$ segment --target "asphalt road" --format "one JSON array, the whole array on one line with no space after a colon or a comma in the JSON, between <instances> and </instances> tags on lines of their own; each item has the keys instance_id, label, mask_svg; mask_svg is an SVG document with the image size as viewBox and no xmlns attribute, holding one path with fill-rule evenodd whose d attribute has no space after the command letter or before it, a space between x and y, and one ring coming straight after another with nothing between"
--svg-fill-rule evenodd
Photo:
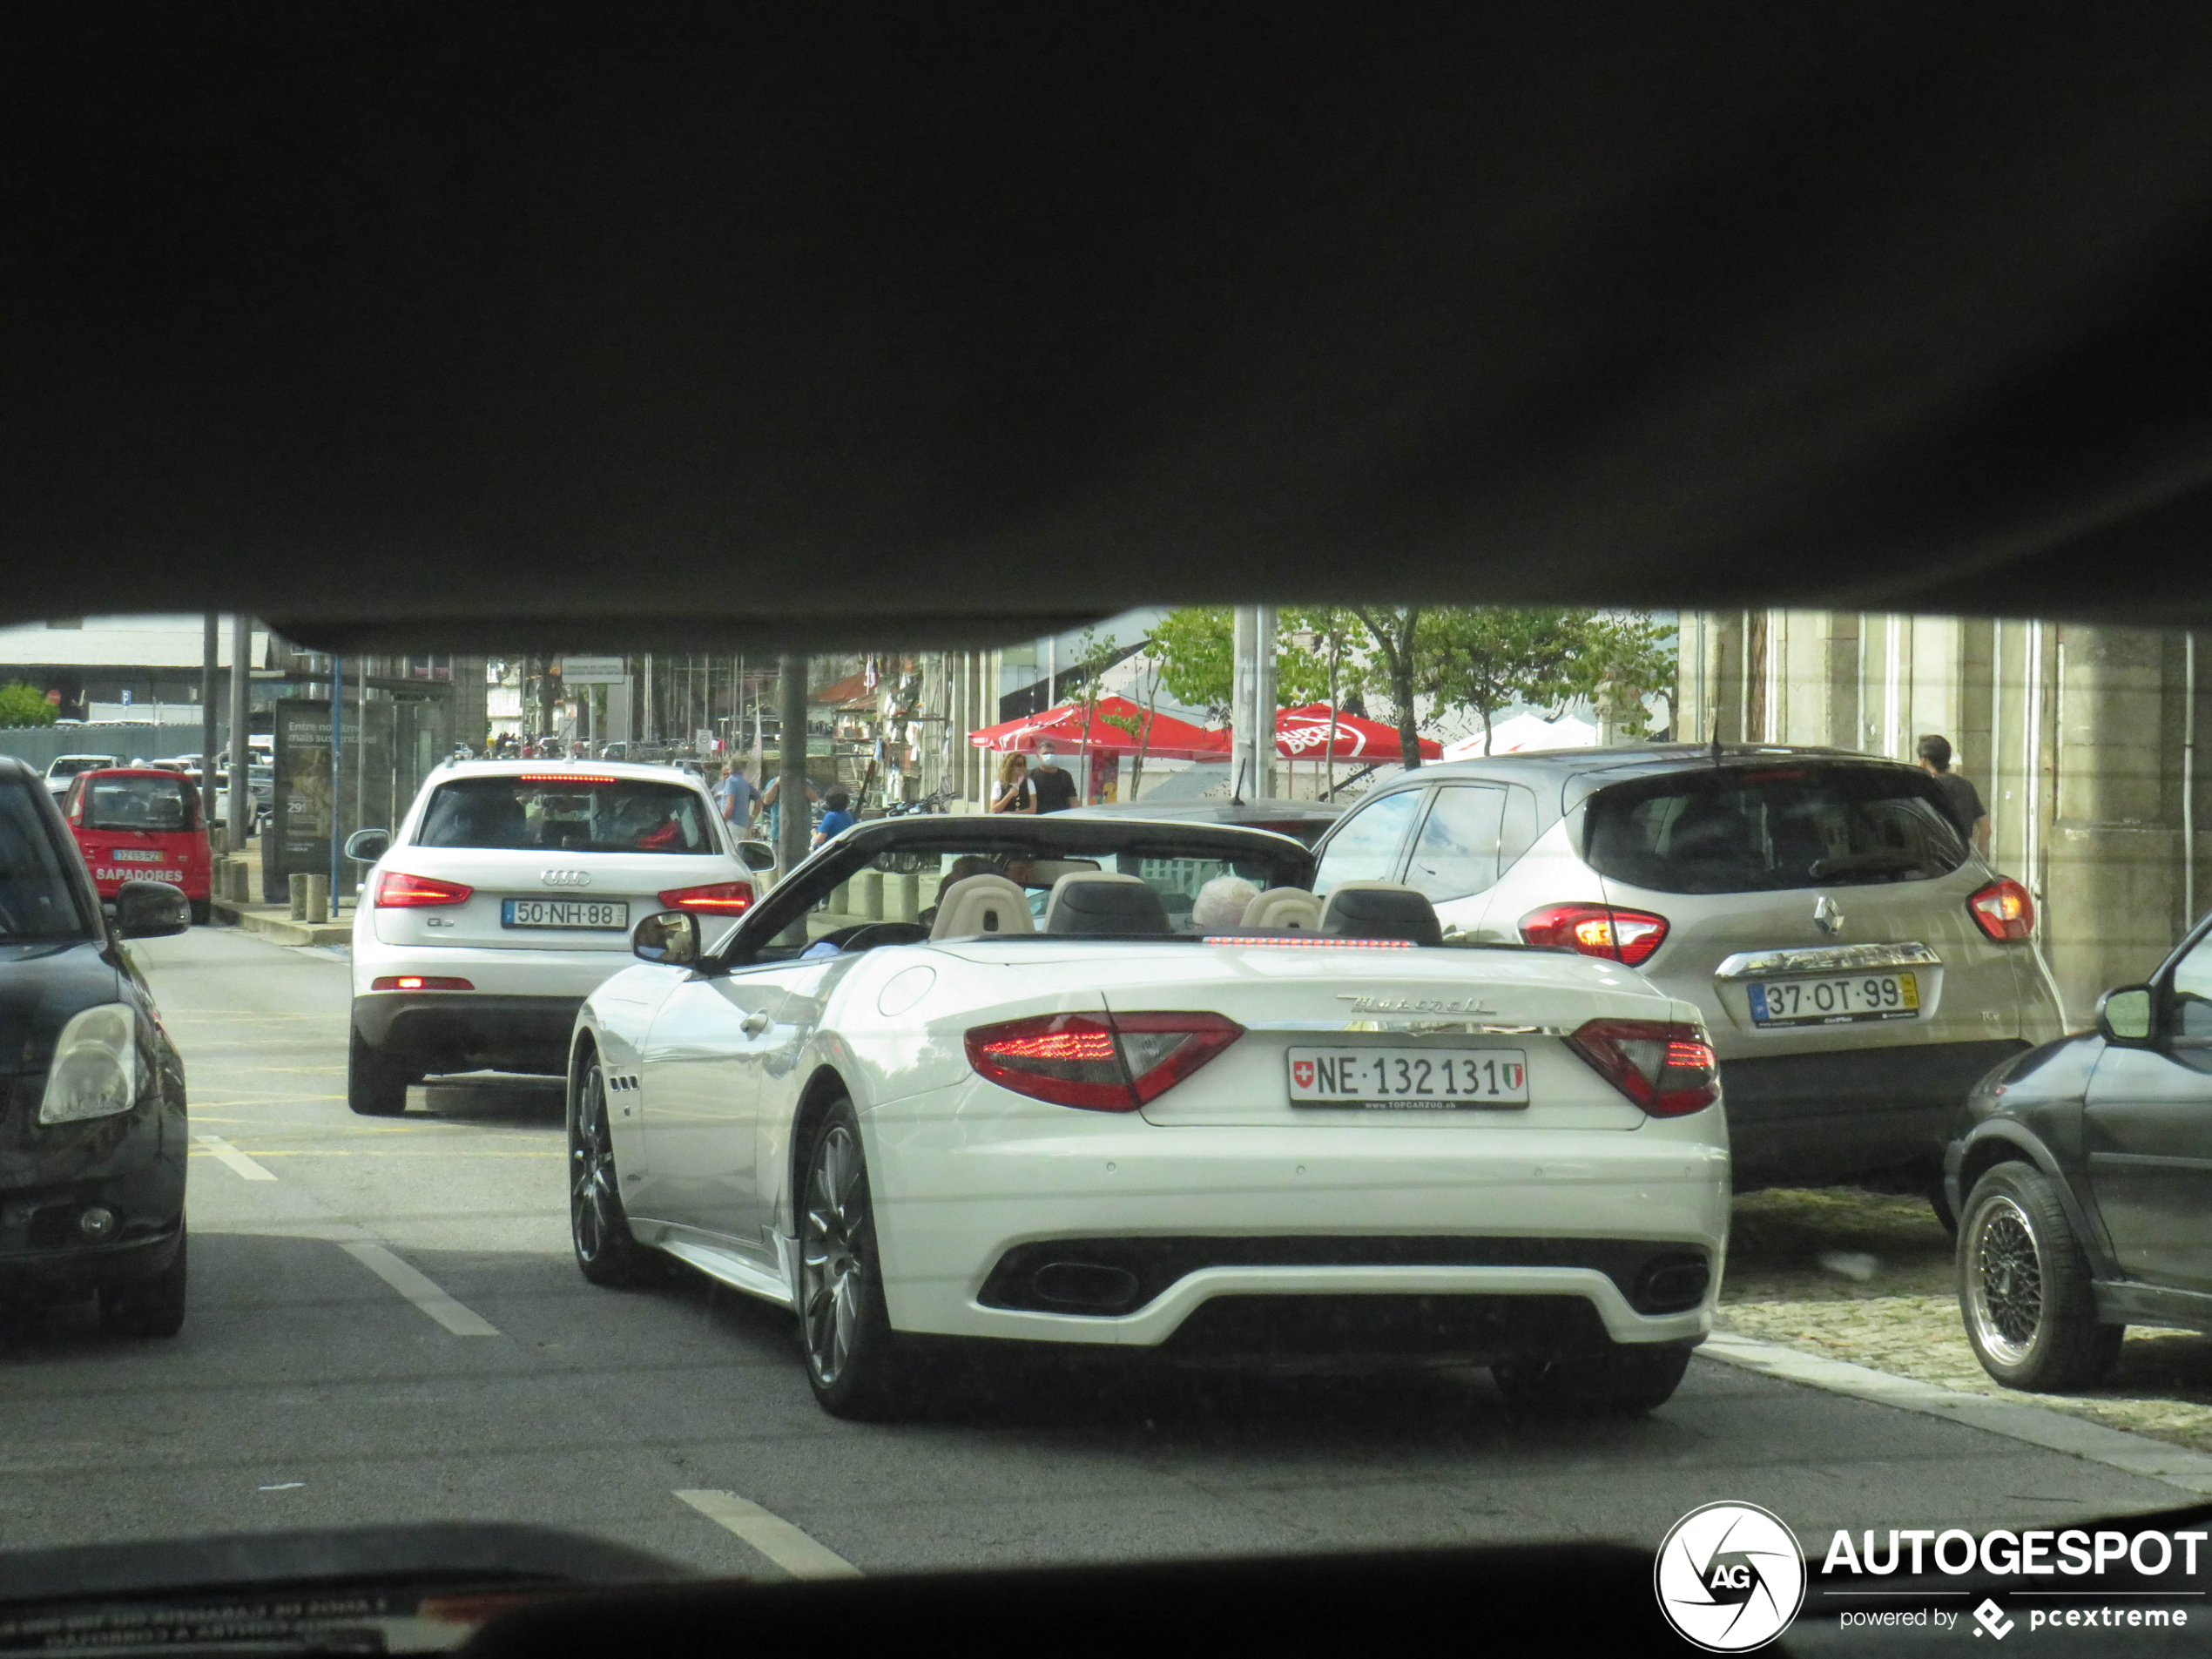
<instances>
[{"instance_id":1,"label":"asphalt road","mask_svg":"<svg viewBox=\"0 0 2212 1659\"><path fill-rule=\"evenodd\" d=\"M1812 1540L1839 1526L2012 1527L2174 1505L2175 1488L1971 1428L1697 1361L1676 1400L1642 1422L1549 1425L1510 1414L1480 1372L1317 1380L1056 1373L1014 1379L922 1425L841 1424L813 1406L786 1315L694 1279L645 1294L594 1290L569 1258L558 1085L495 1078L418 1089L403 1120L356 1118L343 1102L347 976L338 957L206 928L138 947L187 1065L193 1111L192 1314L179 1339L130 1344L102 1339L81 1308L0 1335L0 1546L21 1546L375 1521L498 1519L596 1532L716 1572L894 1568L1598 1536L1650 1546L1689 1508L1723 1498L1762 1503Z\"/></svg>"}]
</instances>

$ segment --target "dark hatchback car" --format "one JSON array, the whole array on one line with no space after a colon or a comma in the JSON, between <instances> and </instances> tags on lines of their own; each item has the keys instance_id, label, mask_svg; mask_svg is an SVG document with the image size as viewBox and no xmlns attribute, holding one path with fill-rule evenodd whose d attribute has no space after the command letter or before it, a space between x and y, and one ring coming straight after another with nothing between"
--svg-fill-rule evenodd
<instances>
[{"instance_id":1,"label":"dark hatchback car","mask_svg":"<svg viewBox=\"0 0 2212 1659\"><path fill-rule=\"evenodd\" d=\"M1968 1338L1986 1371L2008 1386L2049 1391L2093 1384L2111 1367L2128 1324L2212 1332L2212 918L2204 920L2147 984L2111 990L2098 1003L2095 1029L2040 1046L1985 1077L1965 1103L1962 1128L1946 1150L1946 1188L1959 1219L1959 1297Z\"/></svg>"},{"instance_id":2,"label":"dark hatchback car","mask_svg":"<svg viewBox=\"0 0 2212 1659\"><path fill-rule=\"evenodd\" d=\"M189 927L188 900L175 886L145 880L122 882L108 914L61 814L37 773L19 760L0 756L0 1298L18 1303L97 1293L101 1325L122 1335L173 1336L185 1318L187 1119L184 1072L146 984L121 941L182 933Z\"/></svg>"}]
</instances>

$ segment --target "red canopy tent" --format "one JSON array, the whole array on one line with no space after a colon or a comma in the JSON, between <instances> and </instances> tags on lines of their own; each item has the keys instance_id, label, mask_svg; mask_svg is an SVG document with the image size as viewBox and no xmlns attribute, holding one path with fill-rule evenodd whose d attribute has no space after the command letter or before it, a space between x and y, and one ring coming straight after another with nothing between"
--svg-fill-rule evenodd
<instances>
[{"instance_id":1,"label":"red canopy tent","mask_svg":"<svg viewBox=\"0 0 2212 1659\"><path fill-rule=\"evenodd\" d=\"M1334 759L1374 764L1401 761L1403 750L1396 726L1338 711L1335 714L1334 744L1331 743L1332 710L1324 703L1278 711L1277 720L1278 754L1292 760ZM1440 759L1443 746L1434 739L1418 738L1418 752L1424 760ZM1211 732L1218 754L1226 756L1232 744L1228 732Z\"/></svg>"},{"instance_id":2,"label":"red canopy tent","mask_svg":"<svg viewBox=\"0 0 2212 1659\"><path fill-rule=\"evenodd\" d=\"M1226 739L1221 735L1170 716L1147 712L1128 698L1111 694L1099 697L1086 724L1082 705L1072 704L970 732L968 741L974 746L1001 752L1035 752L1040 742L1048 740L1067 752L1097 756L1134 755L1141 747L1149 758L1169 759L1213 759L1226 752Z\"/></svg>"}]
</instances>

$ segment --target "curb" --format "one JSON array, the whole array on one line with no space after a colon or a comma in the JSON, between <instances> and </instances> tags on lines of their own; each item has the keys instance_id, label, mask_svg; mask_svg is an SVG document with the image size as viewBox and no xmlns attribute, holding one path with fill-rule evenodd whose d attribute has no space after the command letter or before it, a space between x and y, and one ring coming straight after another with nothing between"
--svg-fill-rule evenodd
<instances>
[{"instance_id":1,"label":"curb","mask_svg":"<svg viewBox=\"0 0 2212 1659\"><path fill-rule=\"evenodd\" d=\"M2109 1427L2057 1410L1902 1378L1857 1364L1816 1355L1757 1339L1716 1331L1696 1351L1700 1355L1765 1375L1948 1420L2107 1466L2134 1475L2160 1480L2196 1495L2212 1494L2212 1454L2178 1447L2141 1434Z\"/></svg>"},{"instance_id":2,"label":"curb","mask_svg":"<svg viewBox=\"0 0 2212 1659\"><path fill-rule=\"evenodd\" d=\"M226 923L241 927L280 944L292 947L338 945L350 942L352 929L350 921L320 924L293 921L282 907L242 906L233 900L217 898L210 905L213 914Z\"/></svg>"}]
</instances>

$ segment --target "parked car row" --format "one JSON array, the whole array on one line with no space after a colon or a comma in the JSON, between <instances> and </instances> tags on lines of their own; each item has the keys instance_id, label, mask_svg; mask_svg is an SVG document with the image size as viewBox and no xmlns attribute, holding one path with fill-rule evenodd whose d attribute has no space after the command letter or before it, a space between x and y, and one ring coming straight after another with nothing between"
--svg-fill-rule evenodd
<instances>
[{"instance_id":1,"label":"parked car row","mask_svg":"<svg viewBox=\"0 0 2212 1659\"><path fill-rule=\"evenodd\" d=\"M1925 772L1839 751L1662 746L1507 756L1410 772L1344 811L1262 828L1258 801L984 819L912 814L848 829L771 889L772 850L738 839L687 769L613 762L453 762L432 776L395 831L361 831L347 850L369 868L354 923L348 1101L356 1113L394 1115L426 1076L486 1067L565 1076L575 1254L595 1283L637 1285L672 1260L794 1310L818 1398L847 1415L900 1410L948 1339L1100 1344L1197 1356L1418 1351L1488 1364L1516 1399L1591 1409L1642 1409L1665 1399L1710 1320L1732 1190L1923 1173L1959 1227L1959 1300L1968 1337L1992 1376L2022 1388L2072 1387L2103 1374L2128 1323L2212 1326L2212 920L2147 982L2108 994L2092 1031L2066 1035L2027 894L1975 854ZM173 931L206 906L206 837L191 777L156 767L81 766L56 808L27 766L0 771L0 961L17 981L67 970L116 994L55 1002L94 1050L137 1055L90 1115L184 1109L146 1081L174 1064L120 937ZM106 1255L105 1172L67 1174L88 1276L122 1328L159 1328L182 1283L182 1219L134 1165L121 1248ZM0 1100L17 1145L0 1185L55 1181L79 1040L58 1029L0 1056ZM811 937L807 920L837 890L912 883L899 915ZM1199 894L1249 893L1240 927L1193 924Z\"/></svg>"}]
</instances>

